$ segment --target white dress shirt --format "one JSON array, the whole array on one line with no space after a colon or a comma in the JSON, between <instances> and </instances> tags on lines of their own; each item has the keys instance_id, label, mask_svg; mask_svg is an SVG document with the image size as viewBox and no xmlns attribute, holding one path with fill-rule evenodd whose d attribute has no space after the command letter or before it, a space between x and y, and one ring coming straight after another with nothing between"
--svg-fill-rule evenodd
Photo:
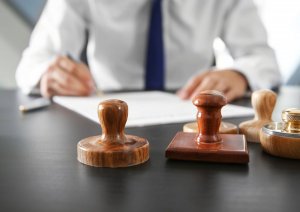
<instances>
[{"instance_id":1,"label":"white dress shirt","mask_svg":"<svg viewBox=\"0 0 300 212\"><path fill-rule=\"evenodd\" d=\"M152 0L49 0L46 5L41 17L34 30L28 47L24 52L16 74L17 84L26 92L30 92L38 83L42 75L57 55L69 54L78 59L84 45L85 29L89 31L89 40L87 48L87 56L90 70L98 87L103 90L138 89L144 89L144 76L145 58L149 17ZM220 37L226 44L235 61L230 68L238 70L246 76L252 89L265 88L270 88L279 84L280 76L273 50L267 44L266 32L258 16L256 8L251 0L164 0L162 5L163 17L163 33L166 67L166 89L177 89L181 87L192 77L205 70L210 69L214 59L213 42L216 37Z\"/></svg>"}]
</instances>

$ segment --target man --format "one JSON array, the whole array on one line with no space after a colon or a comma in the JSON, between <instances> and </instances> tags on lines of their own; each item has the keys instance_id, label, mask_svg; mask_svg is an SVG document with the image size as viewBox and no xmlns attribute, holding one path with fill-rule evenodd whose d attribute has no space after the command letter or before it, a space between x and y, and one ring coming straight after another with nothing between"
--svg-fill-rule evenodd
<instances>
[{"instance_id":1,"label":"man","mask_svg":"<svg viewBox=\"0 0 300 212\"><path fill-rule=\"evenodd\" d=\"M90 95L96 87L104 91L128 89L157 89L147 87L147 77L160 69L164 73L158 73L163 79L154 79L155 82L162 82L158 89L179 89L177 93L183 99L191 98L199 92L208 89L214 89L225 93L229 101L244 95L247 87L253 90L260 88L270 88L279 84L280 76L274 54L267 44L265 31L257 14L256 8L251 0L152 0L102 1L92 0L88 1L76 0L49 0L41 17L32 35L29 47L25 51L17 71L16 78L19 85L25 92L31 92L36 88L40 89L43 96L50 97L54 95ZM218 69L211 67L214 59L212 43L217 36L223 39L234 59L234 64L224 69ZM85 30L89 32L87 51L87 56L89 67L77 61L84 45ZM163 48L156 46L151 42L154 35ZM153 25L159 19L162 28ZM154 56L158 58L159 62L148 59ZM66 55L70 53L75 60ZM157 63L159 67L152 66Z\"/></svg>"}]
</instances>

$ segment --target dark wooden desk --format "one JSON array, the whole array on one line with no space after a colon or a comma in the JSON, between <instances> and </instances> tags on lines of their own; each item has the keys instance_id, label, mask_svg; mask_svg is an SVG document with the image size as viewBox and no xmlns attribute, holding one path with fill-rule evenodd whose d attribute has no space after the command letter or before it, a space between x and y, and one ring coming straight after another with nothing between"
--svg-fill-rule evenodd
<instances>
[{"instance_id":1,"label":"dark wooden desk","mask_svg":"<svg viewBox=\"0 0 300 212\"><path fill-rule=\"evenodd\" d=\"M143 165L134 167L120 169L92 168L79 163L76 159L76 144L82 138L101 133L98 125L86 119L55 104L46 109L22 115L18 110L19 101L24 101L24 97L18 91L8 91L0 90L0 97L0 211L118 211L237 211L241 212L252 211L298 211L300 207L300 161L273 157L264 153L259 144L249 144L250 156L249 166L175 161L168 161L164 156L165 149L176 132L182 129L182 124L175 124L126 129L128 134L135 134L147 138L150 142L150 161ZM238 123L244 119L227 119L227 121ZM247 104L250 100L242 100L239 104Z\"/></svg>"}]
</instances>

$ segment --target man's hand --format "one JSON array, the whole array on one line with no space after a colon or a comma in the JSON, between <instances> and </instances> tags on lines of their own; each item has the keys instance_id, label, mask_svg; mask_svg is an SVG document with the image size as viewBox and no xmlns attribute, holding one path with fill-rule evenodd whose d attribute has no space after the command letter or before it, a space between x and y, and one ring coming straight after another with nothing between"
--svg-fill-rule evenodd
<instances>
[{"instance_id":1,"label":"man's hand","mask_svg":"<svg viewBox=\"0 0 300 212\"><path fill-rule=\"evenodd\" d=\"M248 83L246 79L242 74L237 71L228 69L229 70L211 71L207 71L198 75L193 78L181 89L176 94L183 99L191 99L195 96L200 92L206 90L216 90L224 93L227 98L228 102L229 102L236 98L243 96L246 91Z\"/></svg>"},{"instance_id":2,"label":"man's hand","mask_svg":"<svg viewBox=\"0 0 300 212\"><path fill-rule=\"evenodd\" d=\"M51 97L55 95L70 96L86 96L91 94L95 90L95 86L93 82L91 74L86 65L82 63L78 63L65 56L59 56L54 62L47 70L45 74L44 73L42 77L40 83L41 94L45 97Z\"/></svg>"}]
</instances>

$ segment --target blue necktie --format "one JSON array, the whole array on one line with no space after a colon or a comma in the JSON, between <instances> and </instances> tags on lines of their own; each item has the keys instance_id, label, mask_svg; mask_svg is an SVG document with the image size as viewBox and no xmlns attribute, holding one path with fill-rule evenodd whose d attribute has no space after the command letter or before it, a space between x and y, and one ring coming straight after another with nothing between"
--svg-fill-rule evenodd
<instances>
[{"instance_id":1,"label":"blue necktie","mask_svg":"<svg viewBox=\"0 0 300 212\"><path fill-rule=\"evenodd\" d=\"M164 59L163 40L162 17L162 13L161 6L162 0L152 0L152 6L150 19L148 36L147 57L146 63L145 86L145 90L164 90Z\"/></svg>"}]
</instances>

